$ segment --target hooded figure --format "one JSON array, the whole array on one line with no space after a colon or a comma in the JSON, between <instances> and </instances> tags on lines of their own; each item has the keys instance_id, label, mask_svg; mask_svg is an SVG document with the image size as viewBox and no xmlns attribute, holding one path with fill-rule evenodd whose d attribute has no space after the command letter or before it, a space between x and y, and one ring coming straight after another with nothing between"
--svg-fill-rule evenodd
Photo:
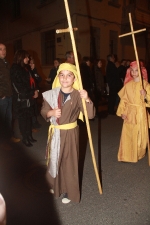
<instances>
[{"instance_id":1,"label":"hooded figure","mask_svg":"<svg viewBox=\"0 0 150 225\"><path fill-rule=\"evenodd\" d=\"M131 162L137 162L144 157L146 153L146 149L148 141L148 124L146 112L146 107L150 107L150 84L146 81L147 75L145 68L141 67L142 74L144 79L143 80L143 85L141 85L138 68L136 61L135 61L130 64L130 68L128 69L125 81L125 84L118 94L120 98L120 102L117 111L117 115L121 117L123 120L122 134L121 135L120 144L118 154L118 161ZM146 101L143 100L146 99Z\"/></svg>"},{"instance_id":2,"label":"hooded figure","mask_svg":"<svg viewBox=\"0 0 150 225\"><path fill-rule=\"evenodd\" d=\"M124 85L133 79L130 73L131 70L130 67L137 67L137 63L138 62L134 61L130 63L130 66L127 70L124 82ZM148 81L148 77L146 68L144 67L142 62L140 62L140 64L141 74L144 80Z\"/></svg>"}]
</instances>

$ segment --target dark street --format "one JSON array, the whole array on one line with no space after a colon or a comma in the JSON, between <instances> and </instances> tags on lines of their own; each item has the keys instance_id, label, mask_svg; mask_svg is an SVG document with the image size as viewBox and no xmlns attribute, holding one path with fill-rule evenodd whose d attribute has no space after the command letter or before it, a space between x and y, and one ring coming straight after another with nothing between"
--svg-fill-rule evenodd
<instances>
[{"instance_id":1,"label":"dark street","mask_svg":"<svg viewBox=\"0 0 150 225\"><path fill-rule=\"evenodd\" d=\"M105 117L105 113L101 118L96 117L94 121L90 121L91 129L96 157L99 162L99 169L102 180L103 194L99 194L96 178L94 172L90 150L87 141L86 126L80 123L80 155L79 166L81 190L81 202L78 204L70 203L66 205L61 203L61 197L58 199L54 199L52 194L49 193L49 188L45 178L46 167L45 164L45 150L47 135L48 125L40 115L39 120L42 125L38 132L33 134L38 141L32 148L25 148L21 142L17 144L10 145L9 143L1 144L0 150L1 154L0 161L0 190L6 202L7 214L7 225L46 225L50 224L57 225L108 225L146 225L150 225L150 218L149 211L150 169L147 156L137 163L122 163L117 161L117 154L121 130L122 123L121 119L113 115ZM85 152L85 145L87 148Z\"/></svg>"}]
</instances>

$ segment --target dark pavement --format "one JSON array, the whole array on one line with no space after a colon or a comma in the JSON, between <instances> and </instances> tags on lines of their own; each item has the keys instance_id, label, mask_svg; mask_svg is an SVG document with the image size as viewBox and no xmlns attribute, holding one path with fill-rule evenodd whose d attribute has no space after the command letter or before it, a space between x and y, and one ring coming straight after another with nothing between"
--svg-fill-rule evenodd
<instances>
[{"instance_id":1,"label":"dark pavement","mask_svg":"<svg viewBox=\"0 0 150 225\"><path fill-rule=\"evenodd\" d=\"M91 130L96 157L99 164L98 168L101 174L103 191L102 195L99 194L96 178L94 172L91 155L87 139L86 126L80 123L80 159L79 163L80 173L80 180L82 185L81 192L81 202L78 204L70 203L65 205L61 201L61 197L58 199L53 198L53 195L49 193L49 188L45 178L46 167L45 164L45 149L48 129L48 125L40 115L38 119L42 126L37 133L33 133L34 138L38 140L31 149L26 147L20 142L16 144L4 143L0 145L0 190L6 202L7 212L7 225L114 225L150 225L150 169L147 156L137 163L122 163L117 161L117 154L122 124L122 120L116 116L111 115L106 116L104 112L100 117L96 117L94 121L90 121Z\"/></svg>"}]
</instances>

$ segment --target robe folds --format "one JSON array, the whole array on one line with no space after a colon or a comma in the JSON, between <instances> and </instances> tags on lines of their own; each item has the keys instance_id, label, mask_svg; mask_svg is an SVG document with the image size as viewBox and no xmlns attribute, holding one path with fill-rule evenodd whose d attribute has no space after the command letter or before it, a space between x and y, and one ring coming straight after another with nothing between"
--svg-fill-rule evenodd
<instances>
[{"instance_id":1,"label":"robe folds","mask_svg":"<svg viewBox=\"0 0 150 225\"><path fill-rule=\"evenodd\" d=\"M58 165L56 177L52 177L50 173L50 164L49 162L47 177L51 187L54 191L55 197L59 197L62 193L67 193L70 200L77 203L80 201L80 197L78 171L78 162L79 140L79 129L77 125L75 128L67 130L60 130L60 148L58 161ZM58 106L61 110L61 117L57 121L59 125L71 123L75 122L78 118L80 111L84 112L83 111L82 102L80 95L78 91L74 89L67 98L65 103L63 99L63 95L60 90L57 97L58 101ZM46 99L44 98L43 105L42 104L41 114L46 121L48 121L46 116L48 111L52 109L52 108ZM89 119L92 119L95 115L95 109L92 102L90 103L86 103L86 106ZM57 93L58 88L56 88L46 92L46 95L50 97L56 90ZM42 96L44 97L44 92Z\"/></svg>"},{"instance_id":2,"label":"robe folds","mask_svg":"<svg viewBox=\"0 0 150 225\"><path fill-rule=\"evenodd\" d=\"M121 136L119 149L118 154L118 161L131 162L136 162L145 156L148 139L148 134L149 118L149 113L147 118L146 119L145 106L150 108L150 85L147 81L143 80L144 88L146 91L146 95L147 103L143 102L143 97L140 92L141 88L141 86L140 82L136 82L132 81L128 82L120 91L118 94L120 98L120 102L117 111L117 115L120 116L123 114L127 116L127 119L124 120L123 125Z\"/></svg>"}]
</instances>

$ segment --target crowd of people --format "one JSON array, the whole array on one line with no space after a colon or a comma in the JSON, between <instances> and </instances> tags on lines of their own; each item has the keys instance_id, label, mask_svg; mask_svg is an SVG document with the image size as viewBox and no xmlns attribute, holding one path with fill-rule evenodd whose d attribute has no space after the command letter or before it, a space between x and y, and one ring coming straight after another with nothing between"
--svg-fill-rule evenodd
<instances>
[{"instance_id":1,"label":"crowd of people","mask_svg":"<svg viewBox=\"0 0 150 225\"><path fill-rule=\"evenodd\" d=\"M31 57L27 51L23 50L19 50L15 52L13 63L10 67L6 59L6 46L1 43L0 46L0 124L1 122L0 131L0 135L1 139L9 139L13 142L20 142L20 138L16 138L14 133L13 124L16 119L19 125L19 129L22 136L22 141L27 147L31 147L36 140L33 138L32 133L34 127L41 127L37 120L38 112L37 100L39 89L39 83L42 79L37 72L34 61L33 57Z\"/></svg>"},{"instance_id":2,"label":"crowd of people","mask_svg":"<svg viewBox=\"0 0 150 225\"><path fill-rule=\"evenodd\" d=\"M48 122L50 122L46 151L47 163L47 175L50 186L50 192L57 197L63 195L62 202L66 204L71 201L79 203L80 199L80 195L78 171L79 140L77 119L83 120L84 112L81 99L85 100L87 112L89 119L93 119L98 111L99 104L105 100L108 105L108 114L120 116L124 120L118 155L118 161L127 162L136 162L145 156L148 142L148 126L147 115L145 109L146 106L150 106L150 85L148 82L148 76L147 71L142 61L140 60L141 80L137 62L123 59L119 63L114 54L108 54L106 69L103 71L103 60L97 59L94 63L89 57L85 56L80 64L80 69L83 86L83 90L80 90L79 81L73 51L67 51L65 57L65 62L62 64L59 58L54 58L54 66L51 70L47 80L50 89L42 93L43 101L41 112L42 117ZM23 50L18 50L14 56L14 62L10 68L6 60L6 46L0 43L0 120L1 124L0 129L0 134L2 138L6 137L16 142L19 140L14 137L14 132L12 128L12 117L18 120L18 122L23 144L30 148L36 140L32 137L33 128L40 126L37 119L38 113L37 101L39 89L39 82L41 82L41 78L38 74L33 57L29 55L27 51Z\"/></svg>"},{"instance_id":3,"label":"crowd of people","mask_svg":"<svg viewBox=\"0 0 150 225\"><path fill-rule=\"evenodd\" d=\"M107 56L107 63L105 67L104 68L104 63L102 59L97 59L93 60L89 58L91 57L85 56L83 57L81 62L79 63L82 82L83 87L88 93L94 104L96 108L96 114L98 114L99 110L99 105L103 104L103 103L108 105L108 109L107 113L111 115L116 115L116 111L119 103L119 98L118 93L121 89L123 87L126 73L127 70L130 66L131 60L127 59L123 59L119 62L116 56L117 55L110 54L108 55ZM48 77L46 80L50 83L49 88L50 90L52 88L52 84L57 73L60 63L60 59L54 59L54 67L52 68ZM65 55L65 62L75 65L75 61L73 52L72 51L68 51Z\"/></svg>"}]
</instances>

